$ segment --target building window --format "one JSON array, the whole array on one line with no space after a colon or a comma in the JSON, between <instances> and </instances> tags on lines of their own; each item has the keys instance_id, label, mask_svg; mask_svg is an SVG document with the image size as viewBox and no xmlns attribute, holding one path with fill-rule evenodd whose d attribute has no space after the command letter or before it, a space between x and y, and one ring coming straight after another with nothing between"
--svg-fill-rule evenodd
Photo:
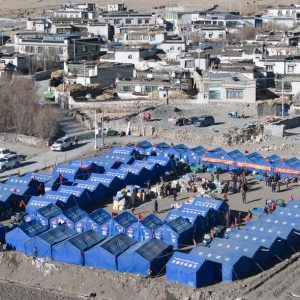
<instances>
[{"instance_id":1,"label":"building window","mask_svg":"<svg viewBox=\"0 0 300 300\"><path fill-rule=\"evenodd\" d=\"M242 90L228 89L226 91L226 95L227 99L242 99L243 97L243 92Z\"/></svg>"},{"instance_id":2,"label":"building window","mask_svg":"<svg viewBox=\"0 0 300 300\"><path fill-rule=\"evenodd\" d=\"M273 72L273 65L266 65L266 71L269 72Z\"/></svg>"},{"instance_id":3,"label":"building window","mask_svg":"<svg viewBox=\"0 0 300 300\"><path fill-rule=\"evenodd\" d=\"M64 51L63 47L59 47L58 49L58 53L61 54L65 53L64 52Z\"/></svg>"},{"instance_id":4,"label":"building window","mask_svg":"<svg viewBox=\"0 0 300 300\"><path fill-rule=\"evenodd\" d=\"M186 60L185 63L185 68L194 68L195 66L195 60Z\"/></svg>"},{"instance_id":5,"label":"building window","mask_svg":"<svg viewBox=\"0 0 300 300\"><path fill-rule=\"evenodd\" d=\"M38 46L37 51L39 54L43 53L43 47L39 47Z\"/></svg>"},{"instance_id":6,"label":"building window","mask_svg":"<svg viewBox=\"0 0 300 300\"><path fill-rule=\"evenodd\" d=\"M92 51L94 52L98 51L98 45L92 45Z\"/></svg>"},{"instance_id":7,"label":"building window","mask_svg":"<svg viewBox=\"0 0 300 300\"><path fill-rule=\"evenodd\" d=\"M221 90L219 89L210 89L209 92L209 99L212 100L221 100Z\"/></svg>"},{"instance_id":8,"label":"building window","mask_svg":"<svg viewBox=\"0 0 300 300\"><path fill-rule=\"evenodd\" d=\"M114 24L120 24L120 19L115 19L114 22Z\"/></svg>"},{"instance_id":9,"label":"building window","mask_svg":"<svg viewBox=\"0 0 300 300\"><path fill-rule=\"evenodd\" d=\"M131 24L131 19L126 19L125 22L127 24Z\"/></svg>"},{"instance_id":10,"label":"building window","mask_svg":"<svg viewBox=\"0 0 300 300\"><path fill-rule=\"evenodd\" d=\"M88 50L86 45L83 45L82 48L82 53L86 53Z\"/></svg>"},{"instance_id":11,"label":"building window","mask_svg":"<svg viewBox=\"0 0 300 300\"><path fill-rule=\"evenodd\" d=\"M222 39L223 39L224 35L223 33L219 33L219 38Z\"/></svg>"},{"instance_id":12,"label":"building window","mask_svg":"<svg viewBox=\"0 0 300 300\"><path fill-rule=\"evenodd\" d=\"M208 36L210 38L214 37L213 36L213 33L209 33Z\"/></svg>"},{"instance_id":13,"label":"building window","mask_svg":"<svg viewBox=\"0 0 300 300\"><path fill-rule=\"evenodd\" d=\"M145 20L145 24L149 24L149 20Z\"/></svg>"},{"instance_id":14,"label":"building window","mask_svg":"<svg viewBox=\"0 0 300 300\"><path fill-rule=\"evenodd\" d=\"M130 55L132 54L128 55L128 59L132 59L132 55Z\"/></svg>"},{"instance_id":15,"label":"building window","mask_svg":"<svg viewBox=\"0 0 300 300\"><path fill-rule=\"evenodd\" d=\"M292 65L288 65L288 73L294 73L294 66Z\"/></svg>"},{"instance_id":16,"label":"building window","mask_svg":"<svg viewBox=\"0 0 300 300\"><path fill-rule=\"evenodd\" d=\"M140 19L138 19L138 24L142 24L142 20Z\"/></svg>"}]
</instances>

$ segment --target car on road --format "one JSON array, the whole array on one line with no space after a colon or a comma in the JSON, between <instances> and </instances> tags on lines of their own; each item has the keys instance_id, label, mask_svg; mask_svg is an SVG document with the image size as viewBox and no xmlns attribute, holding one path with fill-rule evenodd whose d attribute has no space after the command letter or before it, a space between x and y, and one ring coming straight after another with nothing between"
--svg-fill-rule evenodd
<instances>
[{"instance_id":1,"label":"car on road","mask_svg":"<svg viewBox=\"0 0 300 300\"><path fill-rule=\"evenodd\" d=\"M16 153L12 153L9 149L5 148L0 148L0 158L2 158L6 156L11 154L15 154Z\"/></svg>"},{"instance_id":2,"label":"car on road","mask_svg":"<svg viewBox=\"0 0 300 300\"><path fill-rule=\"evenodd\" d=\"M0 159L0 170L3 172L8 169L12 169L18 167L20 164L21 159L20 158L17 154L10 154Z\"/></svg>"},{"instance_id":3,"label":"car on road","mask_svg":"<svg viewBox=\"0 0 300 300\"><path fill-rule=\"evenodd\" d=\"M194 121L194 125L197 127L204 127L214 125L215 122L213 117L208 115L206 115L198 117L198 119Z\"/></svg>"},{"instance_id":4,"label":"car on road","mask_svg":"<svg viewBox=\"0 0 300 300\"><path fill-rule=\"evenodd\" d=\"M53 151L63 151L72 148L73 144L73 138L71 137L65 137L57 140L52 144L51 149Z\"/></svg>"}]
</instances>

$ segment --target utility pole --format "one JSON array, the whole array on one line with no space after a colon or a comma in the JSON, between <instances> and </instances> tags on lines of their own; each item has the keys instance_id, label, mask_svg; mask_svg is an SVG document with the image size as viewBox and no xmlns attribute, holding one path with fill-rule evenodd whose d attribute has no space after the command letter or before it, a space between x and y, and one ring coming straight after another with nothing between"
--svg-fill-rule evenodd
<instances>
[{"instance_id":1,"label":"utility pole","mask_svg":"<svg viewBox=\"0 0 300 300\"><path fill-rule=\"evenodd\" d=\"M77 40L73 39L73 49L74 63L76 60L76 41Z\"/></svg>"},{"instance_id":2,"label":"utility pole","mask_svg":"<svg viewBox=\"0 0 300 300\"><path fill-rule=\"evenodd\" d=\"M281 114L282 120L284 117L284 78L282 75L282 84L281 82L282 86L282 101Z\"/></svg>"},{"instance_id":3,"label":"utility pole","mask_svg":"<svg viewBox=\"0 0 300 300\"><path fill-rule=\"evenodd\" d=\"M97 150L97 132L98 130L97 125L97 121L96 116L97 118L96 112L96 108L94 112L95 116L95 122L94 120L95 124L95 129L94 144L94 150Z\"/></svg>"},{"instance_id":4,"label":"utility pole","mask_svg":"<svg viewBox=\"0 0 300 300\"><path fill-rule=\"evenodd\" d=\"M105 145L104 136L104 110L102 110L102 143L103 149Z\"/></svg>"},{"instance_id":5,"label":"utility pole","mask_svg":"<svg viewBox=\"0 0 300 300\"><path fill-rule=\"evenodd\" d=\"M84 84L86 87L86 61L84 61Z\"/></svg>"}]
</instances>

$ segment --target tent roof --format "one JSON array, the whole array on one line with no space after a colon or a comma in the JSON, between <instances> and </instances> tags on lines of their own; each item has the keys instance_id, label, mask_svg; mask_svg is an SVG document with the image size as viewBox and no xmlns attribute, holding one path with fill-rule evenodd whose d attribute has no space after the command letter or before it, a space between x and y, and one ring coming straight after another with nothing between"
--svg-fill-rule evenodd
<instances>
[{"instance_id":1,"label":"tent roof","mask_svg":"<svg viewBox=\"0 0 300 300\"><path fill-rule=\"evenodd\" d=\"M276 165L276 164L281 162L281 158L277 155L275 154L273 155L272 155L267 158L272 165Z\"/></svg>"},{"instance_id":2,"label":"tent roof","mask_svg":"<svg viewBox=\"0 0 300 300\"><path fill-rule=\"evenodd\" d=\"M78 234L68 240L68 242L74 245L74 246L82 251L85 251L93 247L103 241L106 238L102 234L93 230L88 230L88 231Z\"/></svg>"},{"instance_id":3,"label":"tent roof","mask_svg":"<svg viewBox=\"0 0 300 300\"><path fill-rule=\"evenodd\" d=\"M72 221L75 222L79 220L83 217L87 215L87 212L81 209L76 205L68 209L63 212L64 215Z\"/></svg>"},{"instance_id":4,"label":"tent roof","mask_svg":"<svg viewBox=\"0 0 300 300\"><path fill-rule=\"evenodd\" d=\"M30 189L28 185L22 184L15 185L6 183L4 184L0 184L0 189L2 194L2 191L7 191L13 194L22 195L26 195L28 190Z\"/></svg>"},{"instance_id":5,"label":"tent roof","mask_svg":"<svg viewBox=\"0 0 300 300\"><path fill-rule=\"evenodd\" d=\"M100 225L105 223L109 221L112 217L110 213L104 209L102 208L101 208L94 211L90 214L89 215L90 218L98 224Z\"/></svg>"},{"instance_id":6,"label":"tent roof","mask_svg":"<svg viewBox=\"0 0 300 300\"><path fill-rule=\"evenodd\" d=\"M37 208L37 212L46 218L49 219L52 217L54 217L62 213L62 210L54 204L51 203L47 205L38 209Z\"/></svg>"},{"instance_id":7,"label":"tent roof","mask_svg":"<svg viewBox=\"0 0 300 300\"><path fill-rule=\"evenodd\" d=\"M94 191L98 188L99 184L98 183L85 180L82 180L76 179L74 182L75 185L74 186L81 188L86 189L90 191Z\"/></svg>"},{"instance_id":8,"label":"tent roof","mask_svg":"<svg viewBox=\"0 0 300 300\"><path fill-rule=\"evenodd\" d=\"M51 180L52 179L52 175L48 174L40 173L34 173L30 172L32 173L27 173L27 174L23 176L25 177L34 179L32 178L35 178L38 182L42 182L45 183Z\"/></svg>"},{"instance_id":9,"label":"tent roof","mask_svg":"<svg viewBox=\"0 0 300 300\"><path fill-rule=\"evenodd\" d=\"M58 192L66 194L70 194L76 196L76 197L80 197L86 190L86 189L80 187L74 186L69 186L61 185L58 190Z\"/></svg>"},{"instance_id":10,"label":"tent roof","mask_svg":"<svg viewBox=\"0 0 300 300\"><path fill-rule=\"evenodd\" d=\"M141 141L140 141L136 143L136 149L138 150L139 148L144 149L148 149L152 147L153 146L149 141L145 140Z\"/></svg>"},{"instance_id":11,"label":"tent roof","mask_svg":"<svg viewBox=\"0 0 300 300\"><path fill-rule=\"evenodd\" d=\"M139 223L141 223L146 227L150 229L155 229L163 225L164 223L163 221L154 214L151 214L146 217Z\"/></svg>"},{"instance_id":12,"label":"tent roof","mask_svg":"<svg viewBox=\"0 0 300 300\"><path fill-rule=\"evenodd\" d=\"M205 207L199 206L192 204L184 204L180 207L179 211L183 214L181 215L188 216L192 216L196 217L200 215L204 217L206 217L210 211L212 209L209 207Z\"/></svg>"},{"instance_id":13,"label":"tent roof","mask_svg":"<svg viewBox=\"0 0 300 300\"><path fill-rule=\"evenodd\" d=\"M286 160L285 163L291 167L292 168L294 168L299 169L300 167L300 160L298 158L294 157L291 158Z\"/></svg>"},{"instance_id":14,"label":"tent roof","mask_svg":"<svg viewBox=\"0 0 300 300\"><path fill-rule=\"evenodd\" d=\"M10 191L1 191L0 194L0 202L4 202L5 203L9 198L10 200L10 198L12 194Z\"/></svg>"},{"instance_id":15,"label":"tent roof","mask_svg":"<svg viewBox=\"0 0 300 300\"><path fill-rule=\"evenodd\" d=\"M38 237L46 242L47 244L52 245L56 243L58 243L76 234L76 232L65 225L61 225L61 226L49 230L45 232L40 234Z\"/></svg>"},{"instance_id":16,"label":"tent roof","mask_svg":"<svg viewBox=\"0 0 300 300\"><path fill-rule=\"evenodd\" d=\"M114 147L111 151L112 153L121 154L133 155L136 151L133 147Z\"/></svg>"},{"instance_id":17,"label":"tent roof","mask_svg":"<svg viewBox=\"0 0 300 300\"><path fill-rule=\"evenodd\" d=\"M127 172L134 173L132 174L139 175L140 173L144 168L143 166L135 165L121 165L119 169L122 171Z\"/></svg>"},{"instance_id":18,"label":"tent roof","mask_svg":"<svg viewBox=\"0 0 300 300\"><path fill-rule=\"evenodd\" d=\"M202 146L200 145L196 147L195 147L189 150L192 151L197 154L202 155L204 152L205 154L206 149Z\"/></svg>"},{"instance_id":19,"label":"tent roof","mask_svg":"<svg viewBox=\"0 0 300 300\"><path fill-rule=\"evenodd\" d=\"M58 175L56 174L61 173L62 175L67 173L70 174L75 175L78 171L80 168L80 166L77 166L67 165L60 164L56 166L53 172L53 175Z\"/></svg>"},{"instance_id":20,"label":"tent roof","mask_svg":"<svg viewBox=\"0 0 300 300\"><path fill-rule=\"evenodd\" d=\"M44 198L49 199L50 199L63 202L64 203L65 203L70 199L71 195L69 194L64 193L55 191L48 191L44 194Z\"/></svg>"},{"instance_id":21,"label":"tent roof","mask_svg":"<svg viewBox=\"0 0 300 300\"><path fill-rule=\"evenodd\" d=\"M154 162L160 165L165 166L170 162L169 158L161 156L149 156L147 159L147 161L152 162Z\"/></svg>"},{"instance_id":22,"label":"tent roof","mask_svg":"<svg viewBox=\"0 0 300 300\"><path fill-rule=\"evenodd\" d=\"M190 222L184 218L180 216L168 222L165 223L173 229L173 230L179 234L191 228L192 226Z\"/></svg>"},{"instance_id":23,"label":"tent roof","mask_svg":"<svg viewBox=\"0 0 300 300\"><path fill-rule=\"evenodd\" d=\"M118 177L112 176L110 176L106 174L102 174L92 173L89 178L88 181L101 183L106 186L109 186L113 180L117 178Z\"/></svg>"},{"instance_id":24,"label":"tent roof","mask_svg":"<svg viewBox=\"0 0 300 300\"><path fill-rule=\"evenodd\" d=\"M131 155L127 154L115 153L111 152L107 152L101 156L101 158L106 159L119 161L125 163L126 163L132 160L134 158Z\"/></svg>"},{"instance_id":25,"label":"tent roof","mask_svg":"<svg viewBox=\"0 0 300 300\"><path fill-rule=\"evenodd\" d=\"M125 251L130 247L136 243L134 240L127 236L122 234L120 234L115 236L114 236L103 241L99 246L100 246L114 255L117 256Z\"/></svg>"},{"instance_id":26,"label":"tent roof","mask_svg":"<svg viewBox=\"0 0 300 300\"><path fill-rule=\"evenodd\" d=\"M36 220L32 220L28 222L23 222L19 227L24 233L30 237L36 236L37 235L47 230L48 228L48 227L43 225Z\"/></svg>"},{"instance_id":27,"label":"tent roof","mask_svg":"<svg viewBox=\"0 0 300 300\"><path fill-rule=\"evenodd\" d=\"M122 180L126 178L127 175L128 177L128 173L129 172L118 169L107 169L104 174L105 175L107 175L113 177L117 177Z\"/></svg>"},{"instance_id":28,"label":"tent roof","mask_svg":"<svg viewBox=\"0 0 300 300\"><path fill-rule=\"evenodd\" d=\"M11 178L10 176L6 182L6 184L11 185L17 186L20 185L24 185L28 186L33 179L29 177L27 177L11 176Z\"/></svg>"},{"instance_id":29,"label":"tent roof","mask_svg":"<svg viewBox=\"0 0 300 300\"><path fill-rule=\"evenodd\" d=\"M159 143L153 146L153 148L157 148L156 149L164 151L172 147L168 144L164 142L160 142L162 143Z\"/></svg>"},{"instance_id":30,"label":"tent roof","mask_svg":"<svg viewBox=\"0 0 300 300\"><path fill-rule=\"evenodd\" d=\"M213 210L218 211L220 208L224 203L224 201L222 200L215 199L211 197L206 197L196 196L193 201L193 205L201 207L210 208L215 209Z\"/></svg>"},{"instance_id":31,"label":"tent roof","mask_svg":"<svg viewBox=\"0 0 300 300\"><path fill-rule=\"evenodd\" d=\"M134 215L126 211L125 211L118 215L119 216L114 217L114 221L119 223L122 226L126 228L132 224L133 223L137 222L138 220Z\"/></svg>"}]
</instances>

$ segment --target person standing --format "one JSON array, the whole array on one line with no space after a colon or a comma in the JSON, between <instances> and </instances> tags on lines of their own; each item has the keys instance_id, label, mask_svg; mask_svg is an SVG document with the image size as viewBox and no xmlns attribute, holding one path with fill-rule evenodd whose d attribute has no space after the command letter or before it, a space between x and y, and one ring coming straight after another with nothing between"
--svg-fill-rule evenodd
<instances>
[{"instance_id":1,"label":"person standing","mask_svg":"<svg viewBox=\"0 0 300 300\"><path fill-rule=\"evenodd\" d=\"M277 184L277 192L280 192L280 186L281 184L279 180L278 179L276 186Z\"/></svg>"},{"instance_id":2,"label":"person standing","mask_svg":"<svg viewBox=\"0 0 300 300\"><path fill-rule=\"evenodd\" d=\"M175 203L177 199L177 191L175 187L173 190L173 197Z\"/></svg>"},{"instance_id":3,"label":"person standing","mask_svg":"<svg viewBox=\"0 0 300 300\"><path fill-rule=\"evenodd\" d=\"M33 249L33 259L35 260L37 257L37 249L36 245Z\"/></svg>"},{"instance_id":4,"label":"person standing","mask_svg":"<svg viewBox=\"0 0 300 300\"><path fill-rule=\"evenodd\" d=\"M248 203L246 201L246 191L242 190L242 200L244 204Z\"/></svg>"},{"instance_id":5,"label":"person standing","mask_svg":"<svg viewBox=\"0 0 300 300\"><path fill-rule=\"evenodd\" d=\"M271 189L272 193L275 193L276 191L276 183L274 180L271 185Z\"/></svg>"},{"instance_id":6,"label":"person standing","mask_svg":"<svg viewBox=\"0 0 300 300\"><path fill-rule=\"evenodd\" d=\"M289 179L287 176L285 179L286 188L288 191L289 187Z\"/></svg>"},{"instance_id":7,"label":"person standing","mask_svg":"<svg viewBox=\"0 0 300 300\"><path fill-rule=\"evenodd\" d=\"M157 199L155 199L154 204L154 212L157 213L158 213L158 203Z\"/></svg>"}]
</instances>

